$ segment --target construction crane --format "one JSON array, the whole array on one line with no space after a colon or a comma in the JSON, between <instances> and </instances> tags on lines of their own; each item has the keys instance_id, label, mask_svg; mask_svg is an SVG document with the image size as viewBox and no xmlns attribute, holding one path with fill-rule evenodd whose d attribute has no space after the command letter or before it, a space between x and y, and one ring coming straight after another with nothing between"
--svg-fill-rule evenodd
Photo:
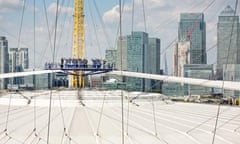
<instances>
[{"instance_id":1,"label":"construction crane","mask_svg":"<svg viewBox=\"0 0 240 144\"><path fill-rule=\"evenodd\" d=\"M192 26L190 30L187 31L187 40L190 41L190 38L192 33L196 28L199 23L200 22L196 20Z\"/></svg>"},{"instance_id":2,"label":"construction crane","mask_svg":"<svg viewBox=\"0 0 240 144\"><path fill-rule=\"evenodd\" d=\"M106 65L106 61L99 59L92 59L92 64L88 65L88 60L84 58L84 0L74 0L74 12L73 19L74 17L73 26L73 38L72 57L70 58L61 58L61 60L60 65L52 63L46 63L45 65L45 69L48 70L61 70L67 72L67 73L72 75L71 78L70 86L74 88L86 87L85 86L85 76L93 75L98 74L105 73L113 70L113 65L108 63L108 65Z\"/></svg>"},{"instance_id":3,"label":"construction crane","mask_svg":"<svg viewBox=\"0 0 240 144\"><path fill-rule=\"evenodd\" d=\"M72 57L74 59L84 59L84 0L74 0L74 12L73 19L74 17L73 30L73 40ZM74 88L80 87L84 87L85 83L84 80L84 72L82 71L76 71L75 69L74 74L72 77L72 87L76 87Z\"/></svg>"}]
</instances>

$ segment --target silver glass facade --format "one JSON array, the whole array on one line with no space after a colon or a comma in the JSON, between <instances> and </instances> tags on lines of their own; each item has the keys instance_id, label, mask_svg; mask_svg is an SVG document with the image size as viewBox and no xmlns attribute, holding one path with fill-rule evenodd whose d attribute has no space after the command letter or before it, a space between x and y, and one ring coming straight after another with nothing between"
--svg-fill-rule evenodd
<instances>
[{"instance_id":1,"label":"silver glass facade","mask_svg":"<svg viewBox=\"0 0 240 144\"><path fill-rule=\"evenodd\" d=\"M29 68L29 59L28 48L10 48L9 51L9 72L23 72L24 70ZM14 84L15 86L15 84L19 85L20 84L24 84L24 77L17 77L12 79L11 79L9 83L10 84Z\"/></svg>"},{"instance_id":2,"label":"silver glass facade","mask_svg":"<svg viewBox=\"0 0 240 144\"><path fill-rule=\"evenodd\" d=\"M148 72L148 73L155 74L160 74L160 63L161 65L160 56L161 42L159 38L150 38L148 39L149 43L149 46L147 52L148 50L148 65L147 65L149 69ZM146 88L149 89L159 89L160 87L160 83L158 81L154 80L150 80L150 88Z\"/></svg>"},{"instance_id":3,"label":"silver glass facade","mask_svg":"<svg viewBox=\"0 0 240 144\"><path fill-rule=\"evenodd\" d=\"M29 59L28 48L19 48L21 49L15 48L10 48L9 51L9 71L12 72L18 72L18 69L16 68L20 67L20 69L25 70L23 69L28 69L29 67Z\"/></svg>"},{"instance_id":4,"label":"silver glass facade","mask_svg":"<svg viewBox=\"0 0 240 144\"><path fill-rule=\"evenodd\" d=\"M180 20L178 30L178 41L186 41L190 40L191 45L190 46L190 64L205 64L207 63L206 46L206 25L204 21L204 14L202 13L181 13L180 18Z\"/></svg>"},{"instance_id":5,"label":"silver glass facade","mask_svg":"<svg viewBox=\"0 0 240 144\"><path fill-rule=\"evenodd\" d=\"M113 49L109 49L105 51L105 55L106 65L112 65L114 69L116 68L117 58L117 50Z\"/></svg>"},{"instance_id":6,"label":"silver glass facade","mask_svg":"<svg viewBox=\"0 0 240 144\"><path fill-rule=\"evenodd\" d=\"M119 70L123 70L132 72L149 73L156 74L160 74L160 39L156 38L149 38L147 33L138 31L134 31L131 35L123 36L120 40L120 37L118 41L117 54L117 69ZM140 91L149 91L153 89L151 88L157 87L156 82L157 81L147 80L140 78L126 77L128 78L123 78L123 82L126 82L126 89L128 90L135 91L133 90Z\"/></svg>"},{"instance_id":7,"label":"silver glass facade","mask_svg":"<svg viewBox=\"0 0 240 144\"><path fill-rule=\"evenodd\" d=\"M225 81L235 81L239 82L240 80L240 64L223 64L223 74L224 72L223 79ZM224 95L226 97L238 97L240 94L240 92L238 91L228 90L224 90L223 96Z\"/></svg>"},{"instance_id":8,"label":"silver glass facade","mask_svg":"<svg viewBox=\"0 0 240 144\"><path fill-rule=\"evenodd\" d=\"M25 76L24 78L24 82L27 88L28 87L33 87L33 88L38 90L41 89L48 89L52 87L52 74L39 74L41 75L29 76ZM35 86L34 84L35 82Z\"/></svg>"},{"instance_id":9,"label":"silver glass facade","mask_svg":"<svg viewBox=\"0 0 240 144\"><path fill-rule=\"evenodd\" d=\"M106 65L108 66L112 66L113 69L117 69L117 49L109 49L105 51L105 55ZM104 77L104 81L108 79L115 79L119 81L122 81L120 76L113 75L109 76L110 75ZM106 86L110 86L108 85L103 85ZM120 57L120 54L119 55Z\"/></svg>"},{"instance_id":10,"label":"silver glass facade","mask_svg":"<svg viewBox=\"0 0 240 144\"><path fill-rule=\"evenodd\" d=\"M223 74L222 73L223 68L223 64L240 64L240 31L239 16L234 16L234 10L229 6L227 6L221 13L218 18L217 35L217 77L218 79L222 79Z\"/></svg>"},{"instance_id":11,"label":"silver glass facade","mask_svg":"<svg viewBox=\"0 0 240 144\"><path fill-rule=\"evenodd\" d=\"M126 71L127 69L127 48L129 44L127 43L130 43L129 38L131 36L123 36L118 38L117 47L117 55L116 68L117 70L121 70ZM124 82L126 82L126 78L125 77L115 76L113 77L115 78L120 82L126 83Z\"/></svg>"},{"instance_id":12,"label":"silver glass facade","mask_svg":"<svg viewBox=\"0 0 240 144\"><path fill-rule=\"evenodd\" d=\"M9 65L8 50L8 42L6 37L0 37L0 73L8 73L9 71ZM8 80L6 79L0 79L0 89L6 89L7 87Z\"/></svg>"},{"instance_id":13,"label":"silver glass facade","mask_svg":"<svg viewBox=\"0 0 240 144\"><path fill-rule=\"evenodd\" d=\"M160 39L158 38L149 38L149 45L148 49L149 59L148 63L149 67L149 73L156 74L160 74L160 62L161 64L160 57L160 44L161 46Z\"/></svg>"},{"instance_id":14,"label":"silver glass facade","mask_svg":"<svg viewBox=\"0 0 240 144\"><path fill-rule=\"evenodd\" d=\"M162 86L162 94L166 95L167 96L184 96L184 85L182 85L178 83L170 83L164 82Z\"/></svg>"},{"instance_id":15,"label":"silver glass facade","mask_svg":"<svg viewBox=\"0 0 240 144\"><path fill-rule=\"evenodd\" d=\"M116 68L119 70L127 70L127 49L129 41L129 37L131 36L123 36L123 37L118 39L117 52L117 61L116 65L117 63Z\"/></svg>"},{"instance_id":16,"label":"silver glass facade","mask_svg":"<svg viewBox=\"0 0 240 144\"><path fill-rule=\"evenodd\" d=\"M213 79L213 65L201 64L192 64L188 65L184 65L184 77L192 78L207 79ZM204 87L196 85L185 85L184 91L185 95L211 95L213 90L211 89L213 88Z\"/></svg>"},{"instance_id":17,"label":"silver glass facade","mask_svg":"<svg viewBox=\"0 0 240 144\"><path fill-rule=\"evenodd\" d=\"M139 72L144 73L149 71L149 69L147 65L148 63L148 57L147 53L148 45L148 34L144 32L132 32L132 36L128 37L129 44L128 42L127 53L127 71L134 72ZM127 88L130 90L137 90L144 91L145 89L145 87L151 87L145 85L145 80L140 78L127 77ZM148 84L149 85L150 85L149 81Z\"/></svg>"}]
</instances>

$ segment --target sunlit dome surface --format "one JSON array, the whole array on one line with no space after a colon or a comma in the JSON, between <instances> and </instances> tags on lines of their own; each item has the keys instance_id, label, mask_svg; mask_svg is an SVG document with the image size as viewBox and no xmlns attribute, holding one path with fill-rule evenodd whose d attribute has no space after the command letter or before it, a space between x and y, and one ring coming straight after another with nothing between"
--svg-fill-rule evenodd
<instances>
[{"instance_id":1,"label":"sunlit dome surface","mask_svg":"<svg viewBox=\"0 0 240 144\"><path fill-rule=\"evenodd\" d=\"M122 140L121 113L122 109L121 104L121 94L124 94L124 116L125 144L205 144L212 143L214 129L218 107L214 105L187 103L173 103L165 97L159 94L155 94L132 92L94 90L72 91L38 91L34 93L30 92L14 93L5 94L0 96L0 144L46 144L47 140L49 116L49 97L52 92L52 104L49 134L49 143L54 144L112 144L121 144ZM214 143L219 144L239 144L240 126L240 111L239 107L227 106L220 106L220 113L217 125L217 129ZM133 100L128 104L128 97Z\"/></svg>"}]
</instances>

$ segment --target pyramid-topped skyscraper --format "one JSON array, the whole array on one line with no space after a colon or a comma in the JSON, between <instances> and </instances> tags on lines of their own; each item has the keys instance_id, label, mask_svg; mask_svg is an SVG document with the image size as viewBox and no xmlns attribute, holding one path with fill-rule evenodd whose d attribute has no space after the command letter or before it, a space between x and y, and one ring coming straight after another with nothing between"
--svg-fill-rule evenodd
<instances>
[{"instance_id":1,"label":"pyramid-topped skyscraper","mask_svg":"<svg viewBox=\"0 0 240 144\"><path fill-rule=\"evenodd\" d=\"M224 10L221 12L220 16L233 16L234 15L234 11L232 7L228 5L229 6L226 6Z\"/></svg>"},{"instance_id":2,"label":"pyramid-topped skyscraper","mask_svg":"<svg viewBox=\"0 0 240 144\"><path fill-rule=\"evenodd\" d=\"M223 64L240 64L240 31L239 16L235 15L234 11L232 7L228 5L220 14L218 18L217 35L217 79L222 79L223 73Z\"/></svg>"}]
</instances>

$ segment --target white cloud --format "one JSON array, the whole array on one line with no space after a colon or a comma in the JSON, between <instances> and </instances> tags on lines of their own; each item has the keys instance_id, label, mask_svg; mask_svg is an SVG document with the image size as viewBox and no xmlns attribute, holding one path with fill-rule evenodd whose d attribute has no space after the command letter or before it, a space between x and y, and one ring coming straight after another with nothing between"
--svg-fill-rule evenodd
<instances>
[{"instance_id":1,"label":"white cloud","mask_svg":"<svg viewBox=\"0 0 240 144\"><path fill-rule=\"evenodd\" d=\"M39 26L35 28L35 31L38 32L45 32L46 30L46 28L42 26Z\"/></svg>"},{"instance_id":2,"label":"white cloud","mask_svg":"<svg viewBox=\"0 0 240 144\"><path fill-rule=\"evenodd\" d=\"M119 14L120 16L119 11L119 6L118 5L114 7L110 10L104 13L103 18L104 22L107 23L113 23L118 22L119 18Z\"/></svg>"},{"instance_id":3,"label":"white cloud","mask_svg":"<svg viewBox=\"0 0 240 144\"><path fill-rule=\"evenodd\" d=\"M74 9L71 7L59 6L59 11L62 13L73 13ZM53 2L55 3L52 3L48 6L47 11L52 14L55 14L56 12L57 7L57 3Z\"/></svg>"},{"instance_id":4,"label":"white cloud","mask_svg":"<svg viewBox=\"0 0 240 144\"><path fill-rule=\"evenodd\" d=\"M115 23L119 21L119 5L116 5L110 10L104 13L103 18L104 22L107 23L111 23L109 24ZM162 7L163 8L165 7L169 4L164 0L148 0L148 1L144 3L145 7L145 9L147 9L151 10L151 14L154 14L154 12L160 11ZM125 18L131 18L132 10L132 3L128 3L123 6L124 11L123 16ZM142 18L142 0L136 0L135 3L135 14L137 18L141 16L138 15L141 15Z\"/></svg>"},{"instance_id":5,"label":"white cloud","mask_svg":"<svg viewBox=\"0 0 240 144\"><path fill-rule=\"evenodd\" d=\"M0 0L0 12L5 13L13 11L17 9L22 6L23 2L22 0Z\"/></svg>"}]
</instances>

